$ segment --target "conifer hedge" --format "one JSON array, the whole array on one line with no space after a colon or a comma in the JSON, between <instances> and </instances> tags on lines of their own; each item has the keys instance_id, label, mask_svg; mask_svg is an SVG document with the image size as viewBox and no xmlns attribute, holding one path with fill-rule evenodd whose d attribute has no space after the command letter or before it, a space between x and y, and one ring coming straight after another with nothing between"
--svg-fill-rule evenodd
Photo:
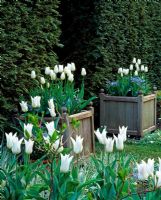
<instances>
[{"instance_id":1,"label":"conifer hedge","mask_svg":"<svg viewBox=\"0 0 161 200\"><path fill-rule=\"evenodd\" d=\"M18 103L18 99L20 95L27 93L31 85L30 78L30 73L33 68L38 72L39 71L46 66L53 66L57 60L57 56L55 52L55 47L59 46L60 24L58 9L59 4L59 0L23 0L25 1L17 0L2 0L0 4L0 17L1 15L0 25L0 70L0 129L10 115L11 117L11 112L15 109Z\"/></svg>"}]
</instances>

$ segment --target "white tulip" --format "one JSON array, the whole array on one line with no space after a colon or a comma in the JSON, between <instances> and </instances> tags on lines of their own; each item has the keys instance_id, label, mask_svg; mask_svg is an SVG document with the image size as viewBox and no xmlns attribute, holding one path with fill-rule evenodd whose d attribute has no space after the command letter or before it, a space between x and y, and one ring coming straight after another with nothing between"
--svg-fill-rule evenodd
<instances>
[{"instance_id":1,"label":"white tulip","mask_svg":"<svg viewBox=\"0 0 161 200\"><path fill-rule=\"evenodd\" d=\"M63 71L60 77L62 81L63 80L65 79L65 73Z\"/></svg>"},{"instance_id":2,"label":"white tulip","mask_svg":"<svg viewBox=\"0 0 161 200\"><path fill-rule=\"evenodd\" d=\"M48 99L48 104L49 108L55 108L54 101L52 97L49 101Z\"/></svg>"},{"instance_id":3,"label":"white tulip","mask_svg":"<svg viewBox=\"0 0 161 200\"><path fill-rule=\"evenodd\" d=\"M50 75L50 67L46 67L45 69L45 73L46 75Z\"/></svg>"},{"instance_id":4,"label":"white tulip","mask_svg":"<svg viewBox=\"0 0 161 200\"><path fill-rule=\"evenodd\" d=\"M159 162L159 171L161 171L161 158L158 158Z\"/></svg>"},{"instance_id":5,"label":"white tulip","mask_svg":"<svg viewBox=\"0 0 161 200\"><path fill-rule=\"evenodd\" d=\"M51 83L47 82L47 88L51 87L50 86L50 84Z\"/></svg>"},{"instance_id":6,"label":"white tulip","mask_svg":"<svg viewBox=\"0 0 161 200\"><path fill-rule=\"evenodd\" d=\"M56 80L56 73L52 70L50 70L50 76L51 80Z\"/></svg>"},{"instance_id":7,"label":"white tulip","mask_svg":"<svg viewBox=\"0 0 161 200\"><path fill-rule=\"evenodd\" d=\"M72 62L71 65L71 71L75 71L76 70L75 63Z\"/></svg>"},{"instance_id":8,"label":"white tulip","mask_svg":"<svg viewBox=\"0 0 161 200\"><path fill-rule=\"evenodd\" d=\"M118 74L119 74L123 73L123 68L118 68Z\"/></svg>"},{"instance_id":9,"label":"white tulip","mask_svg":"<svg viewBox=\"0 0 161 200\"><path fill-rule=\"evenodd\" d=\"M51 117L55 117L56 115L55 108L54 107L52 108L48 108L48 109L50 113Z\"/></svg>"},{"instance_id":10,"label":"white tulip","mask_svg":"<svg viewBox=\"0 0 161 200\"><path fill-rule=\"evenodd\" d=\"M141 65L141 71L144 72L144 65Z\"/></svg>"},{"instance_id":11,"label":"white tulip","mask_svg":"<svg viewBox=\"0 0 161 200\"><path fill-rule=\"evenodd\" d=\"M34 79L36 78L36 74L34 70L32 71L31 72L31 78Z\"/></svg>"},{"instance_id":12,"label":"white tulip","mask_svg":"<svg viewBox=\"0 0 161 200\"><path fill-rule=\"evenodd\" d=\"M141 71L140 70L138 63L136 63L135 66L137 71Z\"/></svg>"},{"instance_id":13,"label":"white tulip","mask_svg":"<svg viewBox=\"0 0 161 200\"><path fill-rule=\"evenodd\" d=\"M133 68L133 64L131 64L129 69L132 71L134 67Z\"/></svg>"},{"instance_id":14,"label":"white tulip","mask_svg":"<svg viewBox=\"0 0 161 200\"><path fill-rule=\"evenodd\" d=\"M76 135L76 140L74 140L71 136L71 140L73 145L73 149L74 153L78 154L82 152L83 148L83 138L81 138L81 136Z\"/></svg>"},{"instance_id":15,"label":"white tulip","mask_svg":"<svg viewBox=\"0 0 161 200\"><path fill-rule=\"evenodd\" d=\"M124 126L120 127L119 125L119 134L121 134L123 138L124 143L127 139L127 128L129 128Z\"/></svg>"},{"instance_id":16,"label":"white tulip","mask_svg":"<svg viewBox=\"0 0 161 200\"><path fill-rule=\"evenodd\" d=\"M40 82L42 85L45 84L45 79L46 78L42 77L40 78Z\"/></svg>"},{"instance_id":17,"label":"white tulip","mask_svg":"<svg viewBox=\"0 0 161 200\"><path fill-rule=\"evenodd\" d=\"M126 75L130 74L129 73L129 69L123 69L123 73Z\"/></svg>"},{"instance_id":18,"label":"white tulip","mask_svg":"<svg viewBox=\"0 0 161 200\"><path fill-rule=\"evenodd\" d=\"M32 137L32 134L33 124L30 123L26 124L28 125L24 124L24 133L25 137L29 137L27 136ZM26 133L27 131L27 135Z\"/></svg>"},{"instance_id":19,"label":"white tulip","mask_svg":"<svg viewBox=\"0 0 161 200\"><path fill-rule=\"evenodd\" d=\"M132 62L135 64L136 62L136 58L134 57Z\"/></svg>"},{"instance_id":20,"label":"white tulip","mask_svg":"<svg viewBox=\"0 0 161 200\"><path fill-rule=\"evenodd\" d=\"M39 96L34 96L36 97L31 97L32 105L33 108L37 108L41 106L40 101L41 101L41 97Z\"/></svg>"},{"instance_id":21,"label":"white tulip","mask_svg":"<svg viewBox=\"0 0 161 200\"><path fill-rule=\"evenodd\" d=\"M71 71L72 66L69 62L67 65L67 68Z\"/></svg>"},{"instance_id":22,"label":"white tulip","mask_svg":"<svg viewBox=\"0 0 161 200\"><path fill-rule=\"evenodd\" d=\"M99 142L99 143L104 144L105 144L106 140L106 136L107 132L105 127L102 132L102 134L99 130L98 128L95 132L95 136L96 135Z\"/></svg>"},{"instance_id":23,"label":"white tulip","mask_svg":"<svg viewBox=\"0 0 161 200\"><path fill-rule=\"evenodd\" d=\"M21 101L20 105L23 112L27 112L28 111L28 107L27 102L23 101Z\"/></svg>"},{"instance_id":24,"label":"white tulip","mask_svg":"<svg viewBox=\"0 0 161 200\"><path fill-rule=\"evenodd\" d=\"M13 138L16 137L16 132L13 136L13 134L11 131L9 134L5 133L7 142L7 148L11 149L13 145Z\"/></svg>"},{"instance_id":25,"label":"white tulip","mask_svg":"<svg viewBox=\"0 0 161 200\"><path fill-rule=\"evenodd\" d=\"M84 68L82 68L81 73L82 76L86 76L86 69Z\"/></svg>"},{"instance_id":26,"label":"white tulip","mask_svg":"<svg viewBox=\"0 0 161 200\"><path fill-rule=\"evenodd\" d=\"M23 138L19 140L18 137L14 136L16 137L13 137L13 142L12 149L11 149L13 154L17 154L21 153L21 144L23 140Z\"/></svg>"},{"instance_id":27,"label":"white tulip","mask_svg":"<svg viewBox=\"0 0 161 200\"><path fill-rule=\"evenodd\" d=\"M58 139L53 143L52 147L56 150L58 150L60 143L60 138Z\"/></svg>"},{"instance_id":28,"label":"white tulip","mask_svg":"<svg viewBox=\"0 0 161 200\"><path fill-rule=\"evenodd\" d=\"M155 180L155 184L157 188L161 187L161 171L156 171Z\"/></svg>"},{"instance_id":29,"label":"white tulip","mask_svg":"<svg viewBox=\"0 0 161 200\"><path fill-rule=\"evenodd\" d=\"M111 153L109 152L113 152L114 139L110 138L107 139L106 137L105 142L105 151Z\"/></svg>"},{"instance_id":30,"label":"white tulip","mask_svg":"<svg viewBox=\"0 0 161 200\"><path fill-rule=\"evenodd\" d=\"M63 65L59 65L59 73L62 73L63 71Z\"/></svg>"},{"instance_id":31,"label":"white tulip","mask_svg":"<svg viewBox=\"0 0 161 200\"><path fill-rule=\"evenodd\" d=\"M148 159L147 164L147 172L149 176L153 176L154 170L154 159Z\"/></svg>"},{"instance_id":32,"label":"white tulip","mask_svg":"<svg viewBox=\"0 0 161 200\"><path fill-rule=\"evenodd\" d=\"M34 141L33 141L29 139L28 141L26 140L24 140L25 144L25 151L27 154L31 154L33 151L33 149Z\"/></svg>"},{"instance_id":33,"label":"white tulip","mask_svg":"<svg viewBox=\"0 0 161 200\"><path fill-rule=\"evenodd\" d=\"M148 67L145 67L144 70L146 72L148 72Z\"/></svg>"},{"instance_id":34,"label":"white tulip","mask_svg":"<svg viewBox=\"0 0 161 200\"><path fill-rule=\"evenodd\" d=\"M120 134L119 133L117 138L114 134L114 139L116 143L116 146L117 150L121 151L122 149L123 151L124 145L124 137Z\"/></svg>"},{"instance_id":35,"label":"white tulip","mask_svg":"<svg viewBox=\"0 0 161 200\"><path fill-rule=\"evenodd\" d=\"M58 65L55 65L54 70L55 73L57 74L59 72Z\"/></svg>"},{"instance_id":36,"label":"white tulip","mask_svg":"<svg viewBox=\"0 0 161 200\"><path fill-rule=\"evenodd\" d=\"M61 161L60 172L67 173L69 170L70 164L73 158L73 156L67 155L65 155L61 154Z\"/></svg>"},{"instance_id":37,"label":"white tulip","mask_svg":"<svg viewBox=\"0 0 161 200\"><path fill-rule=\"evenodd\" d=\"M72 74L70 74L68 78L68 81L73 82L74 78L74 75Z\"/></svg>"},{"instance_id":38,"label":"white tulip","mask_svg":"<svg viewBox=\"0 0 161 200\"><path fill-rule=\"evenodd\" d=\"M147 169L147 165L145 161L141 160L143 161L139 164L137 162L138 175L138 179L142 181L146 180L146 178L147 180L149 175Z\"/></svg>"},{"instance_id":39,"label":"white tulip","mask_svg":"<svg viewBox=\"0 0 161 200\"><path fill-rule=\"evenodd\" d=\"M141 59L138 59L137 62L139 66L141 63Z\"/></svg>"},{"instance_id":40,"label":"white tulip","mask_svg":"<svg viewBox=\"0 0 161 200\"><path fill-rule=\"evenodd\" d=\"M138 76L138 72L137 69L134 73L135 76Z\"/></svg>"},{"instance_id":41,"label":"white tulip","mask_svg":"<svg viewBox=\"0 0 161 200\"><path fill-rule=\"evenodd\" d=\"M48 122L45 124L48 131L48 135L52 137L53 134L55 130L55 125L53 120L52 122Z\"/></svg>"}]
</instances>

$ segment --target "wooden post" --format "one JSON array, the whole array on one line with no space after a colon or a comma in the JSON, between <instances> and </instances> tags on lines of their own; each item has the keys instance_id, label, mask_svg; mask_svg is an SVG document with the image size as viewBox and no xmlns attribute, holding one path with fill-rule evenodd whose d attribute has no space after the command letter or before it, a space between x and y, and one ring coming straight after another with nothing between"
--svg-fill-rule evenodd
<instances>
[{"instance_id":1,"label":"wooden post","mask_svg":"<svg viewBox=\"0 0 161 200\"><path fill-rule=\"evenodd\" d=\"M155 85L153 88L153 93L155 94L154 105L154 113L155 111L154 121L155 127L157 123L157 88Z\"/></svg>"},{"instance_id":2,"label":"wooden post","mask_svg":"<svg viewBox=\"0 0 161 200\"><path fill-rule=\"evenodd\" d=\"M138 131L139 135L137 136L143 136L143 96L142 91L139 91L138 94Z\"/></svg>"},{"instance_id":3,"label":"wooden post","mask_svg":"<svg viewBox=\"0 0 161 200\"><path fill-rule=\"evenodd\" d=\"M104 90L105 89L100 89L99 98L100 96L100 126L104 126L106 124L103 124L104 119L105 115L105 111L104 107L105 103L103 102Z\"/></svg>"}]
</instances>

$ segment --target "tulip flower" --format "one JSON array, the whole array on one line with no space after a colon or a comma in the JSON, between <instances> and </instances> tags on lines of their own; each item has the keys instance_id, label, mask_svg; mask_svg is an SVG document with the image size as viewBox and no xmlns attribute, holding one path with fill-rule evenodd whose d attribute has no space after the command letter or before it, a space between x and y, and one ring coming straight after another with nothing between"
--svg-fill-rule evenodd
<instances>
[{"instance_id":1,"label":"tulip flower","mask_svg":"<svg viewBox=\"0 0 161 200\"><path fill-rule=\"evenodd\" d=\"M138 72L137 69L134 73L135 76L138 76Z\"/></svg>"},{"instance_id":2,"label":"tulip flower","mask_svg":"<svg viewBox=\"0 0 161 200\"><path fill-rule=\"evenodd\" d=\"M23 101L21 101L20 105L23 112L27 112L28 111L28 107L27 102Z\"/></svg>"},{"instance_id":3,"label":"tulip flower","mask_svg":"<svg viewBox=\"0 0 161 200\"><path fill-rule=\"evenodd\" d=\"M106 137L105 144L105 151L109 153L112 152L113 152L114 139L110 138L107 139Z\"/></svg>"},{"instance_id":4,"label":"tulip flower","mask_svg":"<svg viewBox=\"0 0 161 200\"><path fill-rule=\"evenodd\" d=\"M45 73L46 75L50 75L50 67L46 67L45 69Z\"/></svg>"},{"instance_id":5,"label":"tulip flower","mask_svg":"<svg viewBox=\"0 0 161 200\"><path fill-rule=\"evenodd\" d=\"M58 65L55 65L54 70L55 73L57 74L59 72Z\"/></svg>"},{"instance_id":6,"label":"tulip flower","mask_svg":"<svg viewBox=\"0 0 161 200\"><path fill-rule=\"evenodd\" d=\"M56 73L52 70L50 70L50 76L51 80L56 80Z\"/></svg>"},{"instance_id":7,"label":"tulip flower","mask_svg":"<svg viewBox=\"0 0 161 200\"><path fill-rule=\"evenodd\" d=\"M155 184L157 188L161 187L161 171L157 171L155 177Z\"/></svg>"},{"instance_id":8,"label":"tulip flower","mask_svg":"<svg viewBox=\"0 0 161 200\"><path fill-rule=\"evenodd\" d=\"M33 141L29 139L28 141L26 140L24 140L25 144L25 150L26 154L30 154L34 151L33 150L34 141Z\"/></svg>"},{"instance_id":9,"label":"tulip flower","mask_svg":"<svg viewBox=\"0 0 161 200\"><path fill-rule=\"evenodd\" d=\"M154 170L154 159L148 159L147 164L147 172L149 176L153 176Z\"/></svg>"},{"instance_id":10,"label":"tulip flower","mask_svg":"<svg viewBox=\"0 0 161 200\"><path fill-rule=\"evenodd\" d=\"M59 69L58 67L59 73L61 73L63 72L63 65L59 65Z\"/></svg>"},{"instance_id":11,"label":"tulip flower","mask_svg":"<svg viewBox=\"0 0 161 200\"><path fill-rule=\"evenodd\" d=\"M48 108L48 109L50 113L51 117L55 117L56 115L55 108L54 107L52 108Z\"/></svg>"},{"instance_id":12,"label":"tulip flower","mask_svg":"<svg viewBox=\"0 0 161 200\"><path fill-rule=\"evenodd\" d=\"M86 76L86 69L84 68L82 68L81 73L82 76Z\"/></svg>"},{"instance_id":13,"label":"tulip flower","mask_svg":"<svg viewBox=\"0 0 161 200\"><path fill-rule=\"evenodd\" d=\"M123 151L124 145L124 137L120 134L119 133L117 138L114 134L115 143L116 141L116 146L117 150L121 151L122 149Z\"/></svg>"},{"instance_id":14,"label":"tulip flower","mask_svg":"<svg viewBox=\"0 0 161 200\"><path fill-rule=\"evenodd\" d=\"M132 71L133 69L133 64L131 64L129 69Z\"/></svg>"},{"instance_id":15,"label":"tulip flower","mask_svg":"<svg viewBox=\"0 0 161 200\"><path fill-rule=\"evenodd\" d=\"M48 122L45 124L48 131L48 135L52 137L53 134L55 130L55 126L54 121L50 121L52 122Z\"/></svg>"},{"instance_id":16,"label":"tulip flower","mask_svg":"<svg viewBox=\"0 0 161 200\"><path fill-rule=\"evenodd\" d=\"M118 74L119 74L123 73L123 68L118 68Z\"/></svg>"},{"instance_id":17,"label":"tulip flower","mask_svg":"<svg viewBox=\"0 0 161 200\"><path fill-rule=\"evenodd\" d=\"M138 59L137 62L139 66L141 63L141 59Z\"/></svg>"},{"instance_id":18,"label":"tulip flower","mask_svg":"<svg viewBox=\"0 0 161 200\"><path fill-rule=\"evenodd\" d=\"M71 156L67 154L68 155L62 155L61 153L61 161L60 172L67 173L69 170L70 164L73 158L73 156Z\"/></svg>"},{"instance_id":19,"label":"tulip flower","mask_svg":"<svg viewBox=\"0 0 161 200\"><path fill-rule=\"evenodd\" d=\"M17 136L16 136L14 137L13 138L13 142L12 149L11 149L13 154L17 154L21 153L21 144L23 140L23 138L19 140Z\"/></svg>"},{"instance_id":20,"label":"tulip flower","mask_svg":"<svg viewBox=\"0 0 161 200\"><path fill-rule=\"evenodd\" d=\"M75 71L76 67L75 68L75 63L72 62L71 65L71 71Z\"/></svg>"},{"instance_id":21,"label":"tulip flower","mask_svg":"<svg viewBox=\"0 0 161 200\"><path fill-rule=\"evenodd\" d=\"M7 148L10 149L12 148L13 144L13 138L16 137L16 132L13 136L13 134L11 131L9 134L5 133L7 142Z\"/></svg>"},{"instance_id":22,"label":"tulip flower","mask_svg":"<svg viewBox=\"0 0 161 200\"><path fill-rule=\"evenodd\" d=\"M148 67L145 67L144 70L146 72L148 72Z\"/></svg>"},{"instance_id":23,"label":"tulip flower","mask_svg":"<svg viewBox=\"0 0 161 200\"><path fill-rule=\"evenodd\" d=\"M69 62L67 65L67 68L71 71L72 66Z\"/></svg>"},{"instance_id":24,"label":"tulip flower","mask_svg":"<svg viewBox=\"0 0 161 200\"><path fill-rule=\"evenodd\" d=\"M123 73L126 75L130 74L129 73L129 69L123 69Z\"/></svg>"},{"instance_id":25,"label":"tulip flower","mask_svg":"<svg viewBox=\"0 0 161 200\"><path fill-rule=\"evenodd\" d=\"M98 128L95 132L95 136L96 135L99 142L99 143L104 144L105 144L107 131L106 132L106 128L104 128L101 134Z\"/></svg>"},{"instance_id":26,"label":"tulip flower","mask_svg":"<svg viewBox=\"0 0 161 200\"><path fill-rule=\"evenodd\" d=\"M36 78L36 74L34 70L32 71L31 72L31 78L34 79Z\"/></svg>"},{"instance_id":27,"label":"tulip flower","mask_svg":"<svg viewBox=\"0 0 161 200\"><path fill-rule=\"evenodd\" d=\"M73 149L74 153L78 154L82 152L83 148L83 138L81 138L81 136L76 135L76 140L74 140L71 136L71 140L73 145Z\"/></svg>"},{"instance_id":28,"label":"tulip flower","mask_svg":"<svg viewBox=\"0 0 161 200\"><path fill-rule=\"evenodd\" d=\"M72 82L73 82L74 79L74 75L72 74L70 74L68 78L69 81Z\"/></svg>"},{"instance_id":29,"label":"tulip flower","mask_svg":"<svg viewBox=\"0 0 161 200\"><path fill-rule=\"evenodd\" d=\"M65 73L63 71L60 77L62 81L63 80L65 79Z\"/></svg>"},{"instance_id":30,"label":"tulip flower","mask_svg":"<svg viewBox=\"0 0 161 200\"><path fill-rule=\"evenodd\" d=\"M41 98L40 96L34 96L36 97L31 97L32 105L33 108L37 108L41 106L40 102Z\"/></svg>"},{"instance_id":31,"label":"tulip flower","mask_svg":"<svg viewBox=\"0 0 161 200\"><path fill-rule=\"evenodd\" d=\"M33 124L30 123L26 124L28 125L24 124L24 134L26 138L31 137L32 137L32 134Z\"/></svg>"},{"instance_id":32,"label":"tulip flower","mask_svg":"<svg viewBox=\"0 0 161 200\"><path fill-rule=\"evenodd\" d=\"M119 135L120 133L123 137L123 138L124 143L127 139L127 128L129 128L124 126L120 127L119 125Z\"/></svg>"},{"instance_id":33,"label":"tulip flower","mask_svg":"<svg viewBox=\"0 0 161 200\"><path fill-rule=\"evenodd\" d=\"M138 175L138 179L142 181L146 180L146 178L147 180L149 175L147 169L147 165L145 161L141 160L143 161L139 164L137 162Z\"/></svg>"},{"instance_id":34,"label":"tulip flower","mask_svg":"<svg viewBox=\"0 0 161 200\"><path fill-rule=\"evenodd\" d=\"M136 57L135 59L134 57L132 62L135 64L136 62Z\"/></svg>"},{"instance_id":35,"label":"tulip flower","mask_svg":"<svg viewBox=\"0 0 161 200\"><path fill-rule=\"evenodd\" d=\"M48 104L49 108L55 108L54 101L52 97L49 101L48 99Z\"/></svg>"},{"instance_id":36,"label":"tulip flower","mask_svg":"<svg viewBox=\"0 0 161 200\"><path fill-rule=\"evenodd\" d=\"M141 65L141 71L144 72L144 65Z\"/></svg>"},{"instance_id":37,"label":"tulip flower","mask_svg":"<svg viewBox=\"0 0 161 200\"><path fill-rule=\"evenodd\" d=\"M40 82L42 85L45 84L45 79L46 78L42 77L40 78Z\"/></svg>"}]
</instances>

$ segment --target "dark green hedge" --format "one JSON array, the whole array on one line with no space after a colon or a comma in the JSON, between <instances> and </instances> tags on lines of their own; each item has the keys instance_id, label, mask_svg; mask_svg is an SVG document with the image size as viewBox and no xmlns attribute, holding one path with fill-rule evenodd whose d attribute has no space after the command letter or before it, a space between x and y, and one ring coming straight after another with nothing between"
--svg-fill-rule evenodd
<instances>
[{"instance_id":1,"label":"dark green hedge","mask_svg":"<svg viewBox=\"0 0 161 200\"><path fill-rule=\"evenodd\" d=\"M84 1L78 0L69 0L61 2L61 14L63 15L62 22L62 42L64 45L64 49L59 54L62 61L66 61L71 60L75 61L78 67L86 67L88 70L88 88L96 93L98 93L99 88L103 86L106 79L113 79L117 71L118 67L128 67L133 57L141 58L148 66L150 71L149 73L152 84L156 84L160 89L161 85L161 39L160 35L161 29L161 5L160 1L152 1L116 0L88 0Z\"/></svg>"},{"instance_id":2,"label":"dark green hedge","mask_svg":"<svg viewBox=\"0 0 161 200\"><path fill-rule=\"evenodd\" d=\"M56 63L57 57L54 49L59 46L60 24L58 9L59 4L59 0L23 0L25 1L17 0L2 0L0 4L0 14L1 18L0 23L0 57L0 117L0 127L2 127L2 123L10 116L11 112L15 109L17 105L17 101L20 95L27 93L31 85L30 77L30 73L33 68L38 72L39 71L46 66L52 66Z\"/></svg>"}]
</instances>

